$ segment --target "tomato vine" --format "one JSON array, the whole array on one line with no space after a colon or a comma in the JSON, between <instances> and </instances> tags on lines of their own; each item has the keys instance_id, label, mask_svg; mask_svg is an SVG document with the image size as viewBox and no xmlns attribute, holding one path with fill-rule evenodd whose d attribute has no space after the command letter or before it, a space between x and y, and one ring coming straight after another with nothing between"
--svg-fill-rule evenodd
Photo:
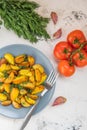
<instances>
[{"instance_id":1,"label":"tomato vine","mask_svg":"<svg viewBox=\"0 0 87 130\"><path fill-rule=\"evenodd\" d=\"M63 75L67 77L72 76L75 72L76 67L82 67L87 66L87 41L84 34L81 30L75 30L71 32L67 35L67 40L65 41L61 41L56 44L53 51L54 52L54 56L55 58L58 62L58 71Z\"/></svg>"}]
</instances>

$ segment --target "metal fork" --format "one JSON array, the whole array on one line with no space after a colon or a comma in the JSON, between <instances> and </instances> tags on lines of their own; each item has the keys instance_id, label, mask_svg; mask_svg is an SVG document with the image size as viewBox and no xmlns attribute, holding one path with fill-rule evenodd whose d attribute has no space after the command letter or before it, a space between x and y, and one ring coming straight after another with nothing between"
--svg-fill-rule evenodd
<instances>
[{"instance_id":1,"label":"metal fork","mask_svg":"<svg viewBox=\"0 0 87 130\"><path fill-rule=\"evenodd\" d=\"M29 121L35 110L37 105L38 105L39 102L42 97L50 90L51 90L52 86L56 83L56 81L58 74L56 70L55 72L54 68L50 73L46 81L45 82L45 89L44 90L40 95L35 105L33 105L29 112L27 114L21 127L20 130L24 130L24 129Z\"/></svg>"}]
</instances>

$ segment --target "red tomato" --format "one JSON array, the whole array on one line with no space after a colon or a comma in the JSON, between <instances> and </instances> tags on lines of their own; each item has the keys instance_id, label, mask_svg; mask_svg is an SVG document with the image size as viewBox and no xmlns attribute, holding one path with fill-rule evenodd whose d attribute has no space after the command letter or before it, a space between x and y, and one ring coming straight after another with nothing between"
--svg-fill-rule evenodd
<instances>
[{"instance_id":1,"label":"red tomato","mask_svg":"<svg viewBox=\"0 0 87 130\"><path fill-rule=\"evenodd\" d=\"M80 50L82 51L76 53L76 54L73 55L73 61L75 65L79 67L83 67L87 65L87 54L84 50Z\"/></svg>"},{"instance_id":2,"label":"red tomato","mask_svg":"<svg viewBox=\"0 0 87 130\"><path fill-rule=\"evenodd\" d=\"M74 74L75 70L75 69L74 65L70 65L68 60L61 60L58 65L58 70L60 73L61 74L67 77L72 76Z\"/></svg>"},{"instance_id":3,"label":"red tomato","mask_svg":"<svg viewBox=\"0 0 87 130\"><path fill-rule=\"evenodd\" d=\"M75 48L79 48L80 45L85 41L86 41L86 39L82 31L80 30L75 30L71 32L70 32L67 37L67 41Z\"/></svg>"},{"instance_id":4,"label":"red tomato","mask_svg":"<svg viewBox=\"0 0 87 130\"><path fill-rule=\"evenodd\" d=\"M60 41L62 42L57 43L54 49L53 54L54 52L54 57L58 60L64 60L68 59L72 51L72 47L66 42L64 41Z\"/></svg>"},{"instance_id":5,"label":"red tomato","mask_svg":"<svg viewBox=\"0 0 87 130\"><path fill-rule=\"evenodd\" d=\"M87 53L87 44L82 48L86 51ZM87 43L87 41L85 42Z\"/></svg>"}]
</instances>

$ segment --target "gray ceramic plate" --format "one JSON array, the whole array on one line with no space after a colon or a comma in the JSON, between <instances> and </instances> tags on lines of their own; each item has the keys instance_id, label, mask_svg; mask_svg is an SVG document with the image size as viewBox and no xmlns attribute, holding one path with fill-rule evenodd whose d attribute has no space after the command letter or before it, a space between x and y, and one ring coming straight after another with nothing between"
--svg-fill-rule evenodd
<instances>
[{"instance_id":1,"label":"gray ceramic plate","mask_svg":"<svg viewBox=\"0 0 87 130\"><path fill-rule=\"evenodd\" d=\"M14 54L12 55L26 54L34 56L36 60L36 63L39 63L43 65L45 69L47 74L49 75L49 74L53 67L50 61L49 60L43 53L36 49L30 46L21 44L12 44L14 45L9 45L0 49L0 57L3 57L4 53L8 53L7 52ZM14 118L16 119L20 118L24 118L27 113L28 112L30 108L26 108L16 109L12 107L12 105L4 107L5 106L0 105L0 114L1 114L10 118ZM34 114L42 110L49 102L52 97L53 93L54 93L55 85L54 85L52 89L42 98L36 109Z\"/></svg>"}]
</instances>

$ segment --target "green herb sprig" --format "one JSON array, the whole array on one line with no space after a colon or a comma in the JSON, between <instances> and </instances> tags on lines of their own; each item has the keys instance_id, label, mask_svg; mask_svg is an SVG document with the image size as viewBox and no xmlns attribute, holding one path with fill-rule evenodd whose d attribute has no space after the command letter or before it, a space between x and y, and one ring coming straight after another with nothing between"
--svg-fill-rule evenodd
<instances>
[{"instance_id":1,"label":"green herb sprig","mask_svg":"<svg viewBox=\"0 0 87 130\"><path fill-rule=\"evenodd\" d=\"M46 30L47 25L49 22L49 18L45 18L41 16L37 13L36 14L35 9L39 7L39 6L36 2L32 2L24 0L0 0L0 14L1 18L4 22L4 25L7 29L12 30L20 37L22 36L25 40L26 39L30 40L31 43L39 41L37 40L43 37L46 40L50 38L50 37Z\"/></svg>"}]
</instances>

